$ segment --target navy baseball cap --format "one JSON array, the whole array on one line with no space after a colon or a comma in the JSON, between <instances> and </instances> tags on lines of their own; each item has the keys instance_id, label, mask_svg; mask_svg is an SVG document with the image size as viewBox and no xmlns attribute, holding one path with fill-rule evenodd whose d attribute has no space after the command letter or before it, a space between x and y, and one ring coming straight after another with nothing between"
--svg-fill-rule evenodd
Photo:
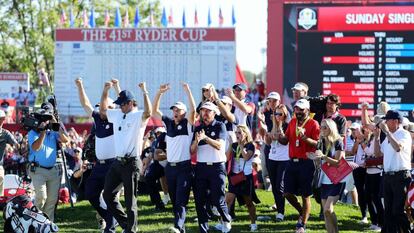
<instances>
[{"instance_id":1,"label":"navy baseball cap","mask_svg":"<svg viewBox=\"0 0 414 233\"><path fill-rule=\"evenodd\" d=\"M235 84L232 88L234 89L239 88L242 90L247 90L247 88L246 84L242 83L237 83L239 84Z\"/></svg>"},{"instance_id":2,"label":"navy baseball cap","mask_svg":"<svg viewBox=\"0 0 414 233\"><path fill-rule=\"evenodd\" d=\"M389 110L384 117L381 118L386 120L391 119L397 119L401 122L403 121L403 117L402 116L398 111L394 110Z\"/></svg>"},{"instance_id":3,"label":"navy baseball cap","mask_svg":"<svg viewBox=\"0 0 414 233\"><path fill-rule=\"evenodd\" d=\"M132 100L135 100L135 97L132 92L131 92L127 90L124 90L120 92L118 97L113 103L118 105L122 105L122 104Z\"/></svg>"}]
</instances>

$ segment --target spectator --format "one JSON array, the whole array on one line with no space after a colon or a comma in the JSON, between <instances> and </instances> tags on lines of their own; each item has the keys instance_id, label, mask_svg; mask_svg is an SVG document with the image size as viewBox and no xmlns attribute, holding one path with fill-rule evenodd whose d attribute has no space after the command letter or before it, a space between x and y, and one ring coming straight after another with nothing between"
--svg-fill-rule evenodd
<instances>
[{"instance_id":1,"label":"spectator","mask_svg":"<svg viewBox=\"0 0 414 233\"><path fill-rule=\"evenodd\" d=\"M338 166L339 162L345 156L343 140L341 136L339 135L336 124L332 119L324 119L321 123L321 131L317 149L314 153L308 153L308 157L312 159L321 159L323 163L327 163L331 166ZM326 231L330 233L335 233L339 232L336 214L334 211L334 206L339 199L345 187L344 180L334 185L322 169L321 176L321 201L325 218L325 223Z\"/></svg>"},{"instance_id":2,"label":"spectator","mask_svg":"<svg viewBox=\"0 0 414 233\"><path fill-rule=\"evenodd\" d=\"M310 107L309 101L305 99L300 99L295 103L294 112L296 117L291 120L287 128L286 133L276 133L275 137L281 144L286 145L289 143L289 154L290 160L287 166L284 181L285 186L284 195L292 205L298 212L299 216L296 226L296 232L301 233L306 231L306 224L310 214L312 189L311 184L315 168L312 160L307 159L306 152L314 152L319 138L319 124L314 120L309 117ZM301 195L303 201L302 206L298 201L297 197L294 195Z\"/></svg>"},{"instance_id":3,"label":"spectator","mask_svg":"<svg viewBox=\"0 0 414 233\"><path fill-rule=\"evenodd\" d=\"M404 210L407 194L407 190L411 180L411 175L410 171L411 167L411 152L412 140L409 132L401 128L402 118L401 114L394 110L389 110L383 118L386 120L379 123L379 128L374 131L375 138L374 151L376 156L384 156L384 180L383 184L385 213L384 218L384 224L382 232L410 232L410 224ZM386 135L385 139L380 145L380 130Z\"/></svg>"},{"instance_id":4,"label":"spectator","mask_svg":"<svg viewBox=\"0 0 414 233\"><path fill-rule=\"evenodd\" d=\"M250 102L246 99L246 93L247 87L246 85L242 83L237 83L239 84L234 85L232 90L230 89L226 89L226 95L230 97L232 101L235 108L234 114L239 125L247 125L251 131L252 132L253 123L252 120L252 115L253 115L255 111L255 107L254 103Z\"/></svg>"},{"instance_id":5,"label":"spectator","mask_svg":"<svg viewBox=\"0 0 414 233\"><path fill-rule=\"evenodd\" d=\"M36 97L36 93L34 93L33 88L30 88L29 92L27 94L27 100L28 104L30 107L34 107L37 95Z\"/></svg>"},{"instance_id":6,"label":"spectator","mask_svg":"<svg viewBox=\"0 0 414 233\"><path fill-rule=\"evenodd\" d=\"M229 148L226 154L227 158L229 162L229 182L228 191L226 194L226 203L229 208L234 202L236 195L240 195L243 199L248 209L249 217L251 222L250 227L250 231L257 231L256 216L256 209L253 203L253 199L257 199L255 192L252 163L254 155L255 149L252 138L250 132L247 127L248 126L240 125L237 128L236 133L237 141L232 144ZM243 174L247 179L239 183L232 183L231 177L235 176L240 173L244 173Z\"/></svg>"}]
</instances>

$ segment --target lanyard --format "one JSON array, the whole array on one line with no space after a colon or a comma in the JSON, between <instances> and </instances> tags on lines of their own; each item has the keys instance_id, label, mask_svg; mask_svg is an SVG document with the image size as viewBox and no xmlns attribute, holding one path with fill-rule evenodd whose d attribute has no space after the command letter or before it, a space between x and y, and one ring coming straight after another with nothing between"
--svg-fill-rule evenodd
<instances>
[{"instance_id":1,"label":"lanyard","mask_svg":"<svg viewBox=\"0 0 414 233\"><path fill-rule=\"evenodd\" d=\"M241 149L239 145L238 144L236 151L236 160L238 164L239 162L239 161L241 153Z\"/></svg>"},{"instance_id":2,"label":"lanyard","mask_svg":"<svg viewBox=\"0 0 414 233\"><path fill-rule=\"evenodd\" d=\"M298 137L300 133L300 130L298 128L298 119L296 119L296 137ZM303 123L300 128L303 128L304 126L310 118L311 117L307 117Z\"/></svg>"}]
</instances>

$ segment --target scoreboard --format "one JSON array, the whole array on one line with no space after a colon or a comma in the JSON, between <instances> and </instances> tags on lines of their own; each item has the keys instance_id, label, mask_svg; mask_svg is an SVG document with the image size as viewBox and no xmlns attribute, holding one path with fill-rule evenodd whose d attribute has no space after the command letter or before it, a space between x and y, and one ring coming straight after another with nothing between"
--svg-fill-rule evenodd
<instances>
[{"instance_id":1,"label":"scoreboard","mask_svg":"<svg viewBox=\"0 0 414 233\"><path fill-rule=\"evenodd\" d=\"M296 6L293 10L296 17L295 34L294 40L295 52L292 60L295 65L295 73L297 80L307 83L311 87L309 96L324 95L334 93L340 96L342 104L341 113L348 117L358 117L362 114L359 109L361 103L366 102L370 103L370 112L373 113L380 101L387 101L393 109L400 110L406 117L414 108L414 33L414 6ZM285 80L290 77L285 71Z\"/></svg>"},{"instance_id":2,"label":"scoreboard","mask_svg":"<svg viewBox=\"0 0 414 233\"><path fill-rule=\"evenodd\" d=\"M217 89L230 87L234 84L235 72L235 28L124 28L120 29L108 28L91 28L89 29L60 29L56 30L55 55L55 76L54 81L55 91L59 106L60 113L64 115L85 115L80 105L78 95L74 81L78 77L82 77L86 92L93 104L99 102L105 81L109 81L113 78L119 78L121 89L127 89L133 92L137 98L139 107L143 107L138 83L145 81L152 100L161 84L169 83L171 88L165 95L161 103L160 109L167 112L170 106L177 101L183 101L185 104L188 100L180 82L187 82L190 86L196 101L201 99L201 87L206 83L213 83ZM115 93L111 92L111 98L116 99Z\"/></svg>"}]
</instances>

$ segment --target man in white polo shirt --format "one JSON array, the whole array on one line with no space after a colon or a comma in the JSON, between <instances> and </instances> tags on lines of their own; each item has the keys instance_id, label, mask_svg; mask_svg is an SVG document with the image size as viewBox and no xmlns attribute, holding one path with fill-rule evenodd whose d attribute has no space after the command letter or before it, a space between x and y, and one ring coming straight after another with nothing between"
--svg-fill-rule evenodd
<instances>
[{"instance_id":1,"label":"man in white polo shirt","mask_svg":"<svg viewBox=\"0 0 414 233\"><path fill-rule=\"evenodd\" d=\"M169 229L174 232L185 232L185 227L186 207L188 202L194 175L191 165L190 150L191 141L193 136L193 127L195 120L195 103L189 85L183 82L183 88L187 95L190 106L188 118L186 118L187 108L185 104L181 102L177 102L169 108L173 111L173 117L164 116L159 109L160 101L161 96L170 89L169 84L161 85L155 97L153 105L153 115L155 118L162 119L167 131L166 139L167 147L167 165L165 169L170 197L173 205L174 219L174 226Z\"/></svg>"},{"instance_id":2,"label":"man in white polo shirt","mask_svg":"<svg viewBox=\"0 0 414 233\"><path fill-rule=\"evenodd\" d=\"M194 194L199 227L199 232L204 233L209 232L208 217L206 209L207 195L207 190L210 190L210 200L212 205L216 206L222 219L222 232L230 232L231 226L231 220L225 200L225 185L226 173L225 164L226 160L225 149L225 141L227 136L225 124L214 119L215 115L219 113L218 107L211 102L205 102L201 107L202 122L200 126L196 127L194 133L193 141L191 145L191 153L197 153L197 162L195 170L195 187Z\"/></svg>"},{"instance_id":3,"label":"man in white polo shirt","mask_svg":"<svg viewBox=\"0 0 414 233\"><path fill-rule=\"evenodd\" d=\"M375 130L375 138L374 151L376 156L384 156L383 166L384 170L383 190L384 194L384 205L385 209L384 214L384 225L382 228L382 232L390 233L399 232L410 232L410 223L405 212L405 206L408 187L411 181L411 175L410 171L411 167L411 149L412 141L410 133L402 128L401 124L403 119L400 113L394 110L389 110L383 118L385 121L380 122L379 129ZM380 130L386 135L386 139L380 144Z\"/></svg>"},{"instance_id":4,"label":"man in white polo shirt","mask_svg":"<svg viewBox=\"0 0 414 233\"><path fill-rule=\"evenodd\" d=\"M141 160L138 158L142 151L143 138L145 129L149 118L150 118L152 110L145 83L140 83L139 86L144 96L144 111L138 111L136 99L132 93L127 90L121 91L117 99L114 103L120 105L120 109L108 109L108 93L113 83L106 81L101 99L100 114L107 117L108 121L113 123L115 148L116 158L106 176L103 196L109 210L126 233L137 232L137 202L136 200L139 172L142 167ZM124 211L116 195L122 186L123 183L125 197L126 213Z\"/></svg>"}]
</instances>

